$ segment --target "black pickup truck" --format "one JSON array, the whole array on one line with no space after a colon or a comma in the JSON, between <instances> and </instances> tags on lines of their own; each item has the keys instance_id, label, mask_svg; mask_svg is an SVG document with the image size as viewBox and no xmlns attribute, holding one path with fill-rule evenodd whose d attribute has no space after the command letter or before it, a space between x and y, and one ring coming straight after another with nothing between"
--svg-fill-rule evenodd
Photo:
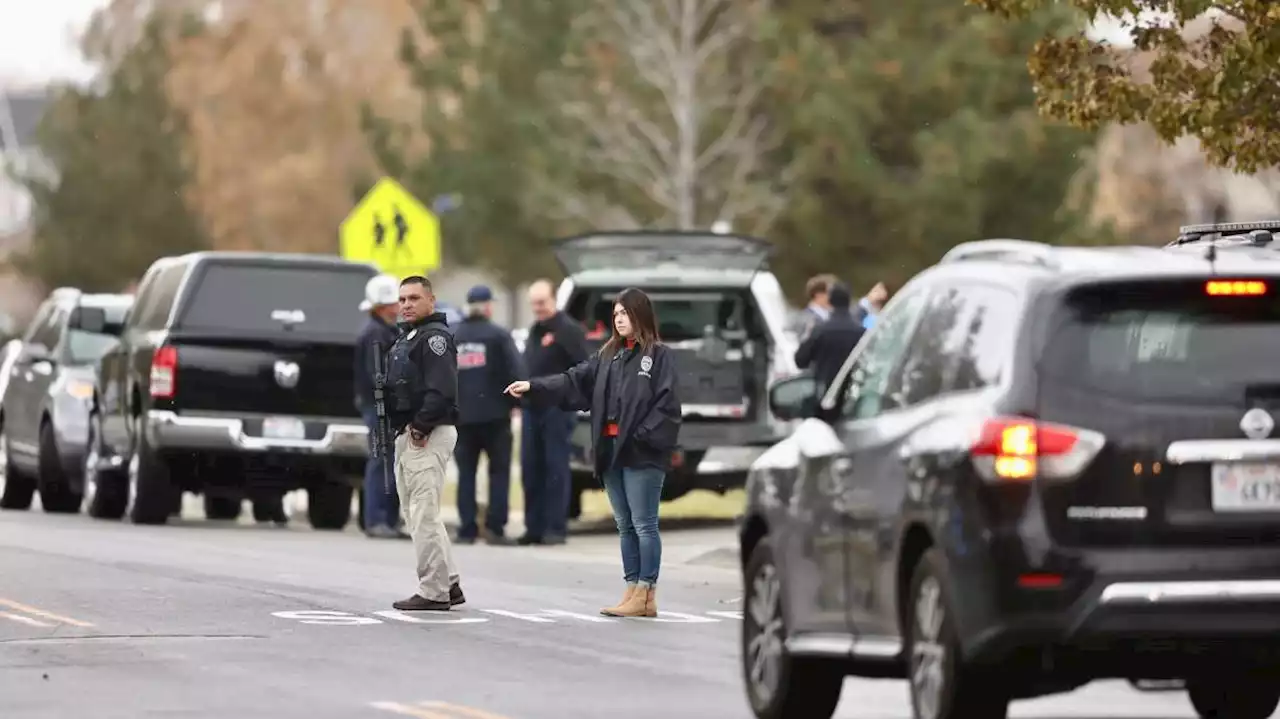
<instances>
[{"instance_id":1,"label":"black pickup truck","mask_svg":"<svg viewBox=\"0 0 1280 719\"><path fill-rule=\"evenodd\" d=\"M291 490L307 489L310 523L317 529L342 529L350 519L353 484L362 473L367 454L367 430L355 409L352 371L355 339L365 316L359 310L366 282L378 272L374 267L323 256L250 253L210 252L158 259L145 274L117 346L101 358L90 418L90 455L85 478L93 493L89 511L94 517L119 519L127 513L135 524L162 524L179 509L183 491L203 494L206 516L213 520L238 518L245 497L267 504Z\"/></svg>"}]
</instances>

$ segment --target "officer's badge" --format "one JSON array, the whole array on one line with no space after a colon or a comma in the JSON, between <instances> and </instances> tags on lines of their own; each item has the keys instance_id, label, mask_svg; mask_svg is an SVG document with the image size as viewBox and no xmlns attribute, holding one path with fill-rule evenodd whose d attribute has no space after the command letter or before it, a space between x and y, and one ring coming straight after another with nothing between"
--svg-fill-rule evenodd
<instances>
[{"instance_id":1,"label":"officer's badge","mask_svg":"<svg viewBox=\"0 0 1280 719\"><path fill-rule=\"evenodd\" d=\"M644 356L641 360L640 366L642 372L649 372L652 368L653 362L652 358L648 356Z\"/></svg>"},{"instance_id":2,"label":"officer's badge","mask_svg":"<svg viewBox=\"0 0 1280 719\"><path fill-rule=\"evenodd\" d=\"M406 335L406 339L411 340L416 336L417 330L418 329L413 329Z\"/></svg>"},{"instance_id":3,"label":"officer's badge","mask_svg":"<svg viewBox=\"0 0 1280 719\"><path fill-rule=\"evenodd\" d=\"M432 351L439 356L443 356L445 354L447 347L447 343L444 337L437 334L429 338L428 345L431 350Z\"/></svg>"}]
</instances>

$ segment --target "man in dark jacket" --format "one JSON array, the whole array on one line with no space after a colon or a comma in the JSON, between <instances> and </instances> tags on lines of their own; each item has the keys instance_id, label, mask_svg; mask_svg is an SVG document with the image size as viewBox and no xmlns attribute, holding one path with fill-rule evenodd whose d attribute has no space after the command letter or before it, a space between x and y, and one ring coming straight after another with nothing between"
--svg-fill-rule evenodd
<instances>
[{"instance_id":1,"label":"man in dark jacket","mask_svg":"<svg viewBox=\"0 0 1280 719\"><path fill-rule=\"evenodd\" d=\"M475 543L478 533L477 518L476 480L480 454L485 454L488 460L488 506L485 523L488 544L507 546L512 543L504 534L508 516L509 485L512 456L511 414L514 403L502 392L511 383L524 377L522 363L510 332L492 322L492 291L484 285L473 287L467 294L468 316L454 331L458 354L459 417L457 446L454 454L458 469L458 507L460 522L456 540L461 544Z\"/></svg>"},{"instance_id":2,"label":"man in dark jacket","mask_svg":"<svg viewBox=\"0 0 1280 719\"><path fill-rule=\"evenodd\" d=\"M457 349L444 312L437 312L430 280L421 276L412 276L400 282L399 299L403 331L388 354L389 422L397 435L395 440L396 484L417 560L418 591L411 597L393 603L392 608L403 611L447 611L454 605L465 602L440 507L448 461L457 443L458 395Z\"/></svg>"},{"instance_id":3,"label":"man in dark jacket","mask_svg":"<svg viewBox=\"0 0 1280 719\"><path fill-rule=\"evenodd\" d=\"M851 294L846 286L837 283L829 292L831 311L827 320L816 326L806 339L802 342L795 355L796 364L801 370L812 367L817 386L817 395L820 399L835 379L844 363L865 332L860 321L851 312ZM818 417L827 421L833 420L838 414L838 408L828 412L820 408L816 410Z\"/></svg>"},{"instance_id":4,"label":"man in dark jacket","mask_svg":"<svg viewBox=\"0 0 1280 719\"><path fill-rule=\"evenodd\" d=\"M572 431L576 423L575 414L554 406L535 406L526 401L522 408L522 481L524 492L526 533L518 540L522 545L563 544L567 535L568 512L572 488L570 465ZM559 374L587 359L588 354L584 331L575 321L556 309L554 285L546 279L534 282L529 291L530 304L536 320L530 330L525 346L525 367L530 378Z\"/></svg>"},{"instance_id":5,"label":"man in dark jacket","mask_svg":"<svg viewBox=\"0 0 1280 719\"><path fill-rule=\"evenodd\" d=\"M408 538L400 529L400 504L392 486L390 493L385 485L384 466L389 459L390 447L384 447L379 454L374 447L377 419L374 404L374 382L373 359L378 345L384 358L399 334L395 325L398 313L398 298L399 282L392 275L380 275L370 279L366 286L366 300L359 306L370 316L357 339L353 375L356 392L355 403L369 430L370 455L366 465L363 492L364 530L367 536L374 538Z\"/></svg>"}]
</instances>

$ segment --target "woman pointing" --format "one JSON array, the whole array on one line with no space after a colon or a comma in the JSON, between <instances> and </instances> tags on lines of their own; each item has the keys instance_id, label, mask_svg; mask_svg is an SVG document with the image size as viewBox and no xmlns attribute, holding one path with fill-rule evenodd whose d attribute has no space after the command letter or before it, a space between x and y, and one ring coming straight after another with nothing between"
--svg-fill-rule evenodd
<instances>
[{"instance_id":1,"label":"woman pointing","mask_svg":"<svg viewBox=\"0 0 1280 719\"><path fill-rule=\"evenodd\" d=\"M595 473L605 486L620 537L625 590L621 603L601 610L608 617L657 617L656 588L662 558L658 519L663 482L678 441L682 412L677 390L677 373L672 352L660 342L657 320L649 296L633 287L620 293L613 308L613 335L596 354L562 374L514 382L505 391L516 398L527 393L533 403L590 411Z\"/></svg>"}]
</instances>

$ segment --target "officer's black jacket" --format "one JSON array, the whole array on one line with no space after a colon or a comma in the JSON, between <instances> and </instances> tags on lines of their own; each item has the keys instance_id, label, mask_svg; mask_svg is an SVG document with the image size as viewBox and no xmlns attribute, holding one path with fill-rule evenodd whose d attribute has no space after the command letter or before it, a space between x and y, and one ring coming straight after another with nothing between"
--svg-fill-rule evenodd
<instances>
[{"instance_id":1,"label":"officer's black jacket","mask_svg":"<svg viewBox=\"0 0 1280 719\"><path fill-rule=\"evenodd\" d=\"M623 456L630 467L653 466L668 470L673 452L677 448L682 412L677 383L678 374L673 353L661 343L645 349L626 353L623 358L602 357L597 353L563 373L531 379L528 395L533 403L559 406L567 410L590 410L593 450L597 469L609 469ZM612 372L622 372L622 409L618 419L619 431L610 457L601 457L602 439L608 411L607 389Z\"/></svg>"},{"instance_id":2,"label":"officer's black jacket","mask_svg":"<svg viewBox=\"0 0 1280 719\"><path fill-rule=\"evenodd\" d=\"M372 408L374 387L373 367L374 345L380 343L384 361L386 356L398 335L398 328L375 315L371 314L357 338L353 371L356 407L361 412Z\"/></svg>"},{"instance_id":3,"label":"officer's black jacket","mask_svg":"<svg viewBox=\"0 0 1280 719\"><path fill-rule=\"evenodd\" d=\"M523 363L510 332L481 315L468 317L454 329L458 358L459 424L468 424L497 421L509 417L514 403L503 391L511 383L526 376L523 367Z\"/></svg>"},{"instance_id":4,"label":"officer's black jacket","mask_svg":"<svg viewBox=\"0 0 1280 719\"><path fill-rule=\"evenodd\" d=\"M814 377L818 384L820 393L825 392L837 375L840 369L865 332L859 320L847 309L836 309L826 321L816 326L806 339L802 342L795 355L796 365L801 369L808 369L812 364Z\"/></svg>"},{"instance_id":5,"label":"officer's black jacket","mask_svg":"<svg viewBox=\"0 0 1280 719\"><path fill-rule=\"evenodd\" d=\"M388 404L388 414L394 431L399 431L407 424L421 432L428 433L437 426L458 424L458 380L456 347L444 313L437 312L416 322L402 325L402 332L388 356L388 385L396 400Z\"/></svg>"}]
</instances>

